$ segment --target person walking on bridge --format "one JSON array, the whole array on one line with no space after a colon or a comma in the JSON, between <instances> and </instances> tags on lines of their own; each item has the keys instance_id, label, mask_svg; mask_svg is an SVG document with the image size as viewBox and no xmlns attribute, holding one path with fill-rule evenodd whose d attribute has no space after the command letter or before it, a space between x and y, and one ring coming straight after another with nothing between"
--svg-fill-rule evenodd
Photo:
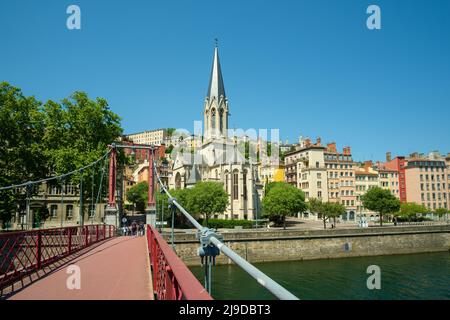
<instances>
[{"instance_id":1,"label":"person walking on bridge","mask_svg":"<svg viewBox=\"0 0 450 320\"><path fill-rule=\"evenodd\" d=\"M144 224L141 220L139 223L139 236L144 236L145 232Z\"/></svg>"},{"instance_id":2,"label":"person walking on bridge","mask_svg":"<svg viewBox=\"0 0 450 320\"><path fill-rule=\"evenodd\" d=\"M132 236L136 236L137 234L137 225L136 221L133 221L131 226L132 232Z\"/></svg>"}]
</instances>

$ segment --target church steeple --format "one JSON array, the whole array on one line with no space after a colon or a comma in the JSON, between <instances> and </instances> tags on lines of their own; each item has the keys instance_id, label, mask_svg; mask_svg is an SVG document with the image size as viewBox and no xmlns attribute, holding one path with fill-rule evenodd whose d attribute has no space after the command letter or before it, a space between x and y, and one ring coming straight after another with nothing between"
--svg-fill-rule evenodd
<instances>
[{"instance_id":1,"label":"church steeple","mask_svg":"<svg viewBox=\"0 0 450 320\"><path fill-rule=\"evenodd\" d=\"M218 101L221 97L226 97L223 79L221 69L219 57L217 43L214 50L214 54L212 67L207 96L211 102L214 98Z\"/></svg>"},{"instance_id":2,"label":"church steeple","mask_svg":"<svg viewBox=\"0 0 450 320\"><path fill-rule=\"evenodd\" d=\"M207 95L205 100L204 113L204 126L205 136L207 140L227 137L228 127L228 118L229 114L228 105L228 101L226 97L224 85L218 51L217 40L216 41L210 78Z\"/></svg>"}]
</instances>

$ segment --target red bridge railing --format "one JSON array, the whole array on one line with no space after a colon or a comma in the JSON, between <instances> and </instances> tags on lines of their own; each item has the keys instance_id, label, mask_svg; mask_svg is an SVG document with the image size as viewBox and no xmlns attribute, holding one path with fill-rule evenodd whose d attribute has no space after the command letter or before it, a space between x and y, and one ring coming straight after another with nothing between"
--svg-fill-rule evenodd
<instances>
[{"instance_id":1,"label":"red bridge railing","mask_svg":"<svg viewBox=\"0 0 450 320\"><path fill-rule=\"evenodd\" d=\"M212 298L205 289L182 261L157 231L149 225L147 227L147 237L153 280L153 287L158 300L212 300Z\"/></svg>"},{"instance_id":2,"label":"red bridge railing","mask_svg":"<svg viewBox=\"0 0 450 320\"><path fill-rule=\"evenodd\" d=\"M113 237L116 233L115 227L110 225L90 225L82 227L72 227L45 229L7 233L0 233L0 290L27 275L82 249L102 240Z\"/></svg>"}]
</instances>

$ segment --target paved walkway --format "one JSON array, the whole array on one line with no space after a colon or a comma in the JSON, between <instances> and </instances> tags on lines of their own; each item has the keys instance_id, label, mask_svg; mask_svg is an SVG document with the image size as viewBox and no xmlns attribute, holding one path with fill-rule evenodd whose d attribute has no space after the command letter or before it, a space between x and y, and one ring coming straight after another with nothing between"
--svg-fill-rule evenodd
<instances>
[{"instance_id":1,"label":"paved walkway","mask_svg":"<svg viewBox=\"0 0 450 320\"><path fill-rule=\"evenodd\" d=\"M119 237L108 240L66 264L47 276L37 281L10 297L10 299L21 300L37 299L43 300L153 300L153 292L150 274L150 269L147 251L146 237ZM76 265L80 268L81 278L81 289L67 289L67 279L72 275L67 273L68 265Z\"/></svg>"}]
</instances>

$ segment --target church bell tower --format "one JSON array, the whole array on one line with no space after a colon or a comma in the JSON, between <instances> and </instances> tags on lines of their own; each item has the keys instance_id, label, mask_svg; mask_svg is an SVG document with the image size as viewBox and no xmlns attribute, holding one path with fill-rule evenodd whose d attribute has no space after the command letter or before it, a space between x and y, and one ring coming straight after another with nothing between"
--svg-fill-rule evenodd
<instances>
[{"instance_id":1,"label":"church bell tower","mask_svg":"<svg viewBox=\"0 0 450 320\"><path fill-rule=\"evenodd\" d=\"M226 138L228 131L228 116L229 118L228 101L225 92L218 52L217 42L214 49L213 62L207 95L205 100L204 111L204 134L206 141L221 138Z\"/></svg>"}]
</instances>

